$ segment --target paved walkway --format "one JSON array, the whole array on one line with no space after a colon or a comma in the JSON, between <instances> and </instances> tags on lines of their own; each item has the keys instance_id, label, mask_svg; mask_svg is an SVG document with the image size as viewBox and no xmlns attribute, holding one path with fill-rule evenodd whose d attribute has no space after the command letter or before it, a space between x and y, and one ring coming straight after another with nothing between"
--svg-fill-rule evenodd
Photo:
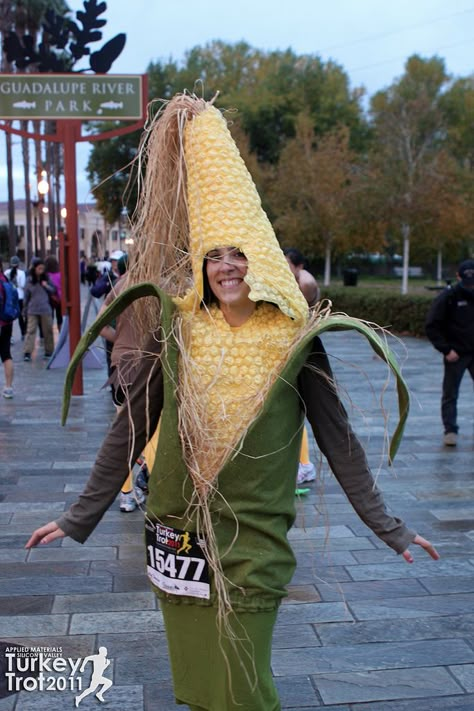
<instances>
[{"instance_id":1,"label":"paved walkway","mask_svg":"<svg viewBox=\"0 0 474 711\"><path fill-rule=\"evenodd\" d=\"M322 480L301 503L297 526L290 532L299 564L286 601L282 604L274 641L273 669L284 709L295 711L324 708L335 711L474 711L474 540L473 403L472 384L465 381L460 404L460 446L449 450L442 448L439 415L441 362L428 343L408 338L396 346L401 353L405 347L405 374L412 391L413 403L406 436L393 471L380 454L385 445L384 421L376 399L387 374L359 337L340 333L324 338L341 382L351 397L352 420L366 447L390 508L436 544L443 558L436 564L416 548L414 564L410 566L385 547L355 516L334 479L323 466ZM74 399L67 428L59 427L63 370L46 371L43 361L21 362L21 343L13 347L15 362L15 400L0 402L0 640L34 646L61 647L60 656L76 661L105 646L111 663L105 674L114 682L106 694L107 708L116 711L173 711L174 706L162 619L144 573L141 513L121 514L116 502L84 547L69 540L26 553L23 547L31 531L67 507L81 490L113 413L109 392L99 389L106 376L100 371L85 372L85 397ZM63 690L24 691L0 699L0 711L59 710L74 708L74 692L69 686ZM80 709L99 709L99 701L92 695L80 702ZM388 412L393 412L393 391L389 384L386 400ZM71 684L67 671L53 675Z\"/></svg>"}]
</instances>

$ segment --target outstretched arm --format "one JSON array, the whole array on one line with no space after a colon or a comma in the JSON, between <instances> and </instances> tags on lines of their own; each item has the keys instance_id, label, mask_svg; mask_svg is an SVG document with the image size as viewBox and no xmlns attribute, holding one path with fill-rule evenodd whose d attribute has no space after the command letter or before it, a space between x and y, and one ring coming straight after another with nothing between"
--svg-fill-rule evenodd
<instances>
[{"instance_id":1,"label":"outstretched arm","mask_svg":"<svg viewBox=\"0 0 474 711\"><path fill-rule=\"evenodd\" d=\"M327 459L330 467L346 494L351 504L363 522L381 539L409 562L413 560L409 547L412 543L422 546L435 560L439 557L432 544L408 528L402 520L389 514L386 509L382 495L373 478L362 446L351 428L347 414L338 396L333 376L325 350L319 338L314 339L312 351L299 377L299 389L306 407L306 413L319 447Z\"/></svg>"},{"instance_id":2,"label":"outstretched arm","mask_svg":"<svg viewBox=\"0 0 474 711\"><path fill-rule=\"evenodd\" d=\"M163 380L159 354L159 344L155 341L147 344L141 364L130 393L130 399L118 413L100 449L86 487L76 503L55 522L51 522L34 531L25 547L30 548L40 543L47 543L64 536L69 536L80 543L84 542L97 525L106 511L114 501L129 472L129 460L134 461L143 449L147 441L156 429L163 405ZM131 448L131 420L133 424L133 440Z\"/></svg>"}]
</instances>

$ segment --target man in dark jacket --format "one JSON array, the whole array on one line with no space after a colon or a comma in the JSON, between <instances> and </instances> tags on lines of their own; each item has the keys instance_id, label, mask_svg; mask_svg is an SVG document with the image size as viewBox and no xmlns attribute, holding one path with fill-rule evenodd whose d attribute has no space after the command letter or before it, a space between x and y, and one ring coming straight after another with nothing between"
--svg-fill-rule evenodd
<instances>
[{"instance_id":1,"label":"man in dark jacket","mask_svg":"<svg viewBox=\"0 0 474 711\"><path fill-rule=\"evenodd\" d=\"M429 311L426 322L426 334L436 349L444 355L444 373L441 412L445 432L444 441L445 446L455 446L457 442L457 399L462 378L467 368L474 381L474 259L469 259L459 265L457 276L458 282L454 287L445 289L434 301Z\"/></svg>"}]
</instances>

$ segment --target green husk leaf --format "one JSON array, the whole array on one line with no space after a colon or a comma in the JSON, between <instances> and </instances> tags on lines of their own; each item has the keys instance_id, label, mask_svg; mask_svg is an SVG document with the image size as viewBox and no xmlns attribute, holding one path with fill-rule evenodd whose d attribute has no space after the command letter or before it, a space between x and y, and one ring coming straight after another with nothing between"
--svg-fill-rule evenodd
<instances>
[{"instance_id":1,"label":"green husk leaf","mask_svg":"<svg viewBox=\"0 0 474 711\"><path fill-rule=\"evenodd\" d=\"M326 331L339 330L354 330L365 336L375 353L388 365L395 377L397 390L398 401L399 421L390 441L389 454L389 464L392 464L401 442L409 410L409 392L398 363L392 351L371 325L356 318L345 315L332 314L318 322L310 332L314 335L320 335Z\"/></svg>"},{"instance_id":2,"label":"green husk leaf","mask_svg":"<svg viewBox=\"0 0 474 711\"><path fill-rule=\"evenodd\" d=\"M82 359L88 350L98 337L103 327L109 324L137 299L153 296L160 300L163 319L170 315L163 313L169 311L171 307L170 299L161 289L151 282L145 282L126 289L118 295L110 305L93 323L80 339L68 367L65 378L61 423L65 425L69 411L72 387L76 371Z\"/></svg>"}]
</instances>

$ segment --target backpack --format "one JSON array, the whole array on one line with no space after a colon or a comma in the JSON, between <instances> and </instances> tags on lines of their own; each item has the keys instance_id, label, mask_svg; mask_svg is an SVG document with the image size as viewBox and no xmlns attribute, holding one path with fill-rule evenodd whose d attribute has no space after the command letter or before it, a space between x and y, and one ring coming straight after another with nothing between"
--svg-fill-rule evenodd
<instances>
[{"instance_id":1,"label":"backpack","mask_svg":"<svg viewBox=\"0 0 474 711\"><path fill-rule=\"evenodd\" d=\"M0 305L0 321L7 322L11 322L18 318L20 312L20 308L17 289L11 282L2 280L0 283L3 288L3 298Z\"/></svg>"}]
</instances>

